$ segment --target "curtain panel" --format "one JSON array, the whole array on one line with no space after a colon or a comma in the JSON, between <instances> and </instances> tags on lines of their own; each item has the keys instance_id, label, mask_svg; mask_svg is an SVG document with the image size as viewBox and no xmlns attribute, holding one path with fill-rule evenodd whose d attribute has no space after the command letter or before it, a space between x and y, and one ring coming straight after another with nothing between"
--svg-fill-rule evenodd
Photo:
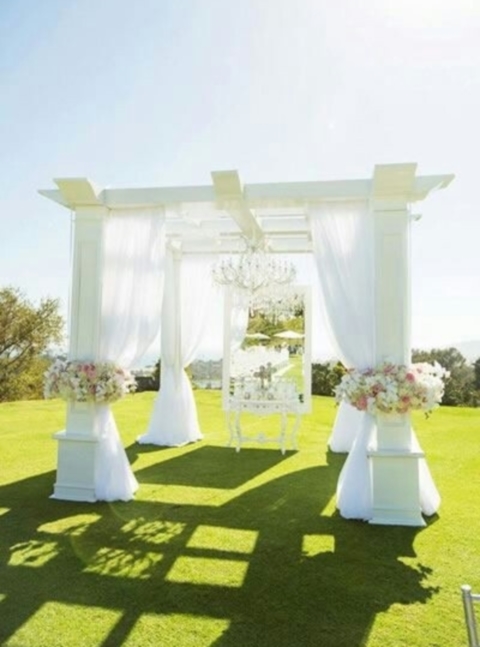
<instances>
[{"instance_id":1,"label":"curtain panel","mask_svg":"<svg viewBox=\"0 0 480 647\"><path fill-rule=\"evenodd\" d=\"M374 244L372 216L369 212L367 200L358 202L326 203L309 206L313 251L319 281L320 301L329 333L338 356L347 368L366 368L375 364L374 276L373 263ZM330 449L336 452L349 452L352 446L356 430L360 427L362 414L346 403L340 406L329 442Z\"/></svg>"},{"instance_id":2,"label":"curtain panel","mask_svg":"<svg viewBox=\"0 0 480 647\"><path fill-rule=\"evenodd\" d=\"M167 255L167 265L165 295L162 316L161 384L146 433L137 439L139 443L165 446L180 446L203 438L199 425L197 411L190 380L184 370L195 358L201 346L208 320L209 308L216 295L211 277L212 256L198 255L175 256L170 250Z\"/></svg>"},{"instance_id":3,"label":"curtain panel","mask_svg":"<svg viewBox=\"0 0 480 647\"><path fill-rule=\"evenodd\" d=\"M374 261L373 217L369 210L367 201L353 202L312 204L309 208L312 236L313 252L319 280L320 302L323 307L328 328L339 357L347 368L365 368L375 365ZM332 451L350 451L340 475L337 487L337 506L343 517L368 519L371 514L372 504L371 485L367 450L375 425L374 418L343 403L338 411L329 444Z\"/></svg>"},{"instance_id":4,"label":"curtain panel","mask_svg":"<svg viewBox=\"0 0 480 647\"><path fill-rule=\"evenodd\" d=\"M112 210L105 221L103 246L102 297L99 354L100 361L111 361L129 368L141 359L155 338L159 328L164 285L165 265L165 220L163 208L139 210ZM98 409L100 436L96 465L95 488L97 500L131 500L138 486L122 444L114 417L108 405L99 405Z\"/></svg>"}]
</instances>

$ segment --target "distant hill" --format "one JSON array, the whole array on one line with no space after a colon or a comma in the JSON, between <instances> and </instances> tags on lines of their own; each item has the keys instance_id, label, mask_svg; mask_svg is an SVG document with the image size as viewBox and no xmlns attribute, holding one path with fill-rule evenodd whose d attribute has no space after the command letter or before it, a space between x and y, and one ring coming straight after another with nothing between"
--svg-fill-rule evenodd
<instances>
[{"instance_id":1,"label":"distant hill","mask_svg":"<svg viewBox=\"0 0 480 647\"><path fill-rule=\"evenodd\" d=\"M468 362L473 362L480 357L480 339L476 339L478 340L473 340L449 344L447 347L454 347L461 352Z\"/></svg>"}]
</instances>

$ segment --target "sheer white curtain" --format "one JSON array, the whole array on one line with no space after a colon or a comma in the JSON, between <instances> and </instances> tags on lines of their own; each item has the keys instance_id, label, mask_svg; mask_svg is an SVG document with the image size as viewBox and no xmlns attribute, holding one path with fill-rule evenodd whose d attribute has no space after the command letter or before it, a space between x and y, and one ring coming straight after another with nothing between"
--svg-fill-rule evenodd
<instances>
[{"instance_id":1,"label":"sheer white curtain","mask_svg":"<svg viewBox=\"0 0 480 647\"><path fill-rule=\"evenodd\" d=\"M310 205L313 250L319 281L320 296L326 323L338 356L346 367L366 368L375 364L375 344L373 248L373 221L366 201L348 203ZM329 444L333 452L350 452L357 431L362 423L362 413L344 402L339 408Z\"/></svg>"},{"instance_id":2,"label":"sheer white curtain","mask_svg":"<svg viewBox=\"0 0 480 647\"><path fill-rule=\"evenodd\" d=\"M366 368L375 364L375 328L373 256L374 246L372 217L366 201L361 202L312 204L310 210L313 249L319 280L320 296L332 338L340 358L347 367ZM347 451L351 450L340 475L337 490L337 505L343 517L368 519L372 509L371 488L367 449L375 424L374 418L346 404L340 406L329 443L332 451Z\"/></svg>"},{"instance_id":3,"label":"sheer white curtain","mask_svg":"<svg viewBox=\"0 0 480 647\"><path fill-rule=\"evenodd\" d=\"M179 446L199 440L203 437L199 426L196 406L190 381L184 369L194 360L204 334L210 305L215 295L215 291L211 277L212 256L190 255L175 259L173 253L167 253L167 280L162 317L161 385L147 431L137 442L145 444L154 444L164 446Z\"/></svg>"},{"instance_id":4,"label":"sheer white curtain","mask_svg":"<svg viewBox=\"0 0 480 647\"><path fill-rule=\"evenodd\" d=\"M113 361L127 368L140 360L156 336L160 323L165 267L165 222L163 209L137 210L113 210L107 218L105 225L103 252L102 297L99 355L100 361ZM102 405L98 406L100 438L96 465L95 488L97 499L107 501L131 499L138 486L123 448L114 418L109 406Z\"/></svg>"}]
</instances>

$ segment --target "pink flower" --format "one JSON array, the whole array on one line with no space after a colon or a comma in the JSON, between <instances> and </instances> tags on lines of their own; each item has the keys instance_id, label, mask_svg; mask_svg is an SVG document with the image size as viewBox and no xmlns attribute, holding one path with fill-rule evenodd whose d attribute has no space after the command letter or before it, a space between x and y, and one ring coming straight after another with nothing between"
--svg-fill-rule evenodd
<instances>
[{"instance_id":1,"label":"pink flower","mask_svg":"<svg viewBox=\"0 0 480 647\"><path fill-rule=\"evenodd\" d=\"M358 399L355 405L357 409L364 411L367 409L368 405L368 399L365 395L361 395Z\"/></svg>"},{"instance_id":2,"label":"pink flower","mask_svg":"<svg viewBox=\"0 0 480 647\"><path fill-rule=\"evenodd\" d=\"M410 372L406 374L406 380L409 382L415 382L415 377L413 373Z\"/></svg>"}]
</instances>

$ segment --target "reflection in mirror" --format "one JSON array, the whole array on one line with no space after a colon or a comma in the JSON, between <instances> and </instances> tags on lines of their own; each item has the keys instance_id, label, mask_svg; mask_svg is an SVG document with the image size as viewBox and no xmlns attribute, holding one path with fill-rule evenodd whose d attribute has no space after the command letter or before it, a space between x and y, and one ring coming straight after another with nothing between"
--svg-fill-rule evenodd
<instances>
[{"instance_id":1,"label":"reflection in mirror","mask_svg":"<svg viewBox=\"0 0 480 647\"><path fill-rule=\"evenodd\" d=\"M256 401L265 400L295 401L302 412L310 411L311 395L310 323L310 289L304 286L287 286L278 291L249 297L233 295L226 299L224 365L224 408L228 409L231 398Z\"/></svg>"}]
</instances>

